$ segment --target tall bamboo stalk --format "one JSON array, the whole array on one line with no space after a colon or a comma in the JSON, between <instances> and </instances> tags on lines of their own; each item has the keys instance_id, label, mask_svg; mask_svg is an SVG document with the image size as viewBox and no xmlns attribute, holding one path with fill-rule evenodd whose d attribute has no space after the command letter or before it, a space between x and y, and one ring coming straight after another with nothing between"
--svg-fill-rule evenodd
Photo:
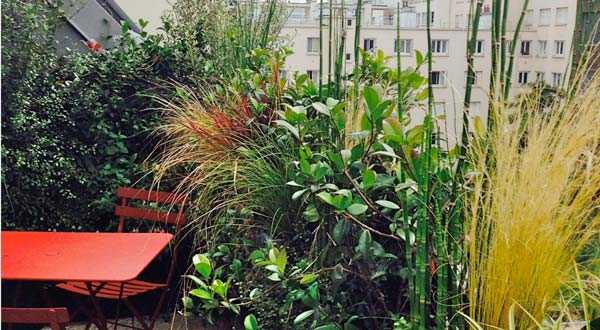
<instances>
[{"instance_id":1,"label":"tall bamboo stalk","mask_svg":"<svg viewBox=\"0 0 600 330\"><path fill-rule=\"evenodd\" d=\"M331 85L332 62L333 60L332 56L332 52L333 24L333 7L332 0L329 0L329 15L328 38L328 91L328 95L330 95Z\"/></svg>"},{"instance_id":2,"label":"tall bamboo stalk","mask_svg":"<svg viewBox=\"0 0 600 330\"><path fill-rule=\"evenodd\" d=\"M360 37L362 9L362 0L357 0L355 15L356 22L355 26L354 43L354 66L353 70L354 90L354 96L355 100L353 103L353 110L355 114L358 108L359 96L359 72L360 42Z\"/></svg>"},{"instance_id":3,"label":"tall bamboo stalk","mask_svg":"<svg viewBox=\"0 0 600 330\"><path fill-rule=\"evenodd\" d=\"M274 17L276 8L277 6L277 1L279 0L271 0L269 3L267 18L266 22L263 28L263 32L262 34L260 47L264 49L267 45L269 36L271 31L271 27L272 21Z\"/></svg>"},{"instance_id":4,"label":"tall bamboo stalk","mask_svg":"<svg viewBox=\"0 0 600 330\"><path fill-rule=\"evenodd\" d=\"M398 119L402 125L404 117L403 100L403 92L401 78L402 67L401 63L400 43L401 37L400 28L401 24L400 19L400 4L398 1L397 6L396 39L397 71L397 103ZM407 190L404 190L400 196L402 207L402 214L405 237L405 255L407 267L413 267L413 250L409 235L408 233L412 231L412 227L410 221L408 213L408 199ZM407 292L410 308L410 313L411 319L415 319L417 312L415 301L415 291L414 276L411 272L408 276L408 287ZM399 165L400 177L403 183L406 179L406 175Z\"/></svg>"},{"instance_id":5,"label":"tall bamboo stalk","mask_svg":"<svg viewBox=\"0 0 600 330\"><path fill-rule=\"evenodd\" d=\"M502 92L504 87L505 81L504 75L506 67L506 58L507 48L506 50L507 43L506 36L508 12L509 10L509 0L504 0L504 2L501 9L502 13L501 27L500 34L500 43L501 51L500 49L501 54L500 59L500 71L502 74L500 78L500 87ZM512 46L517 42L513 39Z\"/></svg>"},{"instance_id":6,"label":"tall bamboo stalk","mask_svg":"<svg viewBox=\"0 0 600 330\"><path fill-rule=\"evenodd\" d=\"M503 99L506 100L508 99L512 81L512 74L516 49L517 40L525 17L529 2L529 0L525 0L523 5L519 19L515 30L513 36L513 40L510 51L508 68L505 75Z\"/></svg>"},{"instance_id":7,"label":"tall bamboo stalk","mask_svg":"<svg viewBox=\"0 0 600 330\"><path fill-rule=\"evenodd\" d=\"M339 17L339 30L338 34L339 38L339 42L336 56L335 75L335 83L336 89L335 98L341 99L343 91L342 76L342 69L344 61L345 51L345 39L346 39L344 27L344 0L341 0L341 7Z\"/></svg>"},{"instance_id":8,"label":"tall bamboo stalk","mask_svg":"<svg viewBox=\"0 0 600 330\"><path fill-rule=\"evenodd\" d=\"M502 74L499 64L500 48L499 42L500 44L501 12L501 0L492 0L492 30L491 37L492 35L491 60L490 91L490 96L487 125L488 131L493 127L495 120L495 109L498 98L501 96L500 82L499 81Z\"/></svg>"},{"instance_id":9,"label":"tall bamboo stalk","mask_svg":"<svg viewBox=\"0 0 600 330\"><path fill-rule=\"evenodd\" d=\"M436 252L438 264L436 272L436 329L443 330L447 329L448 307L449 298L448 295L448 275L449 271L448 258L448 245L446 227L439 202L436 198L435 203L435 236Z\"/></svg>"},{"instance_id":10,"label":"tall bamboo stalk","mask_svg":"<svg viewBox=\"0 0 600 330\"><path fill-rule=\"evenodd\" d=\"M320 0L319 15L319 79L319 97L321 97L322 99L323 73L323 0Z\"/></svg>"},{"instance_id":11,"label":"tall bamboo stalk","mask_svg":"<svg viewBox=\"0 0 600 330\"><path fill-rule=\"evenodd\" d=\"M475 12L474 14L470 39L468 43L467 52L467 80L464 99L463 122L462 126L463 128L461 140L461 148L459 164L462 165L469 141L468 135L469 125L469 112L473 86L475 81L474 58L475 48L476 46L483 0L476 0ZM459 170L461 170L463 166L459 166Z\"/></svg>"},{"instance_id":12,"label":"tall bamboo stalk","mask_svg":"<svg viewBox=\"0 0 600 330\"><path fill-rule=\"evenodd\" d=\"M434 99L431 79L432 67L431 23L431 0L427 0L427 24L426 28L427 32L428 52L427 50L428 92L427 114L424 121L425 133L424 144L423 148L424 152L423 156L426 159L425 168L420 171L420 179L421 202L417 211L417 227L416 242L417 246L416 259L416 274L415 283L418 311L416 321L417 329L424 330L427 328L428 314L427 302L428 294L428 284L429 282L427 264L429 248L429 236L428 232L429 218L428 206L430 193L430 179L432 160L432 142L433 129L432 124L433 103Z\"/></svg>"}]
</instances>

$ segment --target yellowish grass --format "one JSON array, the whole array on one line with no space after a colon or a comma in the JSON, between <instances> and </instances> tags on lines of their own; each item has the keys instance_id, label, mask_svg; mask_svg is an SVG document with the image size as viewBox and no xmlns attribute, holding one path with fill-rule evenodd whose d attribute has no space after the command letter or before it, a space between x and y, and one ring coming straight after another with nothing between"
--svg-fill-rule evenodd
<instances>
[{"instance_id":1,"label":"yellowish grass","mask_svg":"<svg viewBox=\"0 0 600 330\"><path fill-rule=\"evenodd\" d=\"M466 239L469 256L469 317L486 327L527 329L536 327L536 322L541 322L559 294L561 286L573 276L575 259L591 238L597 237L600 226L600 102L600 77L596 76L589 84L577 91L570 100L555 104L547 111L539 110L535 99L526 100L513 109L500 109L497 114L497 125L489 134L489 139L476 141L472 150L474 167L473 186L467 205L467 221L469 226Z\"/></svg>"}]
</instances>

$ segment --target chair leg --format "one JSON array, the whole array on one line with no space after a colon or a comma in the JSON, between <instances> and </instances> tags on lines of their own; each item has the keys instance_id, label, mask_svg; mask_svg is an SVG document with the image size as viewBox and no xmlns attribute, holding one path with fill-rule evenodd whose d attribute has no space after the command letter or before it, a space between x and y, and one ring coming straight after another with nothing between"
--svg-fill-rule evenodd
<instances>
[{"instance_id":1,"label":"chair leg","mask_svg":"<svg viewBox=\"0 0 600 330\"><path fill-rule=\"evenodd\" d=\"M122 300L124 301L123 302L133 314L137 320L141 323L142 328L146 330L151 330L152 328L148 326L140 312L136 309L134 305L126 298Z\"/></svg>"},{"instance_id":2,"label":"chair leg","mask_svg":"<svg viewBox=\"0 0 600 330\"><path fill-rule=\"evenodd\" d=\"M124 283L121 283L119 293L119 297L117 301L116 314L114 328L114 330L118 329L117 328L118 323L120 314L120 305L123 293L124 285Z\"/></svg>"},{"instance_id":3,"label":"chair leg","mask_svg":"<svg viewBox=\"0 0 600 330\"><path fill-rule=\"evenodd\" d=\"M95 309L97 318L98 318L99 324L97 324L98 327L103 330L107 330L107 323L101 308L95 296L95 291L92 287L90 283L86 283L87 286L90 293L89 297Z\"/></svg>"},{"instance_id":4,"label":"chair leg","mask_svg":"<svg viewBox=\"0 0 600 330\"><path fill-rule=\"evenodd\" d=\"M161 294L157 305L150 321L150 326L151 330L153 328L155 323L159 316L163 306L165 300L168 293L169 289L168 287L164 287Z\"/></svg>"}]
</instances>

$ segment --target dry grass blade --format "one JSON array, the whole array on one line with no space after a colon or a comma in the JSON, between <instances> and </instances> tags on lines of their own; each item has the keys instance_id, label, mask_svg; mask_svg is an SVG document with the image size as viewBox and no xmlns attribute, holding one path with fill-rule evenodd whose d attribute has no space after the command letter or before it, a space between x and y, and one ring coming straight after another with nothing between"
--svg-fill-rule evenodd
<instances>
[{"instance_id":1,"label":"dry grass blade","mask_svg":"<svg viewBox=\"0 0 600 330\"><path fill-rule=\"evenodd\" d=\"M600 101L596 94L600 87L600 77L596 77L567 101L555 104L549 109L539 109L537 102L525 101L513 109L503 109L497 116L498 122L486 141L479 141L472 148L473 163L477 174L467 208L469 261L470 271L469 283L470 317L482 323L504 328L509 327L507 315L513 302L522 308L514 312L514 328L528 329L544 318L548 308L558 296L561 287L572 275L572 262L600 229L599 199L600 187Z\"/></svg>"}]
</instances>

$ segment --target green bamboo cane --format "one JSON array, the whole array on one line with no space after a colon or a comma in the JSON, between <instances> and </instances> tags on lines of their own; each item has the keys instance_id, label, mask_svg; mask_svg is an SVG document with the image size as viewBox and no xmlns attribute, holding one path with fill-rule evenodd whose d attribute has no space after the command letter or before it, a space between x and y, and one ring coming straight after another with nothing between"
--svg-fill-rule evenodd
<instances>
[{"instance_id":1,"label":"green bamboo cane","mask_svg":"<svg viewBox=\"0 0 600 330\"><path fill-rule=\"evenodd\" d=\"M354 66L353 70L354 86L354 94L355 100L353 103L353 110L355 114L358 108L359 96L359 71L360 41L360 37L362 9L362 0L357 0L355 15L356 21L354 39Z\"/></svg>"},{"instance_id":2,"label":"green bamboo cane","mask_svg":"<svg viewBox=\"0 0 600 330\"><path fill-rule=\"evenodd\" d=\"M416 294L418 301L418 312L416 325L418 329L423 330L427 327L428 312L427 303L428 291L427 287L429 282L427 266L428 253L429 249L428 235L428 223L429 217L428 206L430 190L430 180L432 157L432 138L433 130L432 123L433 101L434 99L431 79L432 65L431 32L431 0L427 0L427 24L426 28L427 32L428 52L427 50L428 70L428 95L427 114L424 121L425 132L424 147L424 155L426 162L424 171L421 171L421 204L417 211L417 247L416 266L417 270L415 280Z\"/></svg>"},{"instance_id":3,"label":"green bamboo cane","mask_svg":"<svg viewBox=\"0 0 600 330\"><path fill-rule=\"evenodd\" d=\"M319 15L319 97L322 98L323 74L323 0L320 0Z\"/></svg>"},{"instance_id":4,"label":"green bamboo cane","mask_svg":"<svg viewBox=\"0 0 600 330\"><path fill-rule=\"evenodd\" d=\"M501 5L500 0L492 0L493 9L492 12L492 34L491 61L490 90L490 100L488 109L488 118L487 125L489 132L494 125L495 119L495 103L501 92L498 85L499 83L499 78L502 73L500 70L499 65L498 56L501 55L499 51L500 49L499 45L500 35L500 21Z\"/></svg>"},{"instance_id":5,"label":"green bamboo cane","mask_svg":"<svg viewBox=\"0 0 600 330\"><path fill-rule=\"evenodd\" d=\"M336 60L335 74L336 96L339 99L341 99L343 91L342 80L342 69L344 61L345 51L345 43L344 20L344 1L342 0L341 3L341 8L339 18L340 23L339 25L340 29L339 34L339 38L340 40Z\"/></svg>"},{"instance_id":6,"label":"green bamboo cane","mask_svg":"<svg viewBox=\"0 0 600 330\"><path fill-rule=\"evenodd\" d=\"M501 51L500 49L501 54L500 61L500 71L502 74L500 77L500 86L502 92L505 84L505 80L504 75L506 67L506 51L507 53L506 45L507 41L506 38L507 22L507 18L509 10L509 0L504 0L502 8L502 16L500 36L501 44L500 42ZM512 46L516 44L516 40L513 38Z\"/></svg>"},{"instance_id":7,"label":"green bamboo cane","mask_svg":"<svg viewBox=\"0 0 600 330\"><path fill-rule=\"evenodd\" d=\"M332 0L329 0L329 17L328 36L329 38L328 43L328 95L330 95L331 85L332 62L333 62L332 54L333 46L332 48L333 28L333 7Z\"/></svg>"},{"instance_id":8,"label":"green bamboo cane","mask_svg":"<svg viewBox=\"0 0 600 330\"><path fill-rule=\"evenodd\" d=\"M275 15L275 11L277 4L277 0L271 0L269 3L269 11L267 15L267 20L263 28L262 39L261 37L260 47L262 48L266 48L269 40L269 35L271 31L271 25L273 21L273 16Z\"/></svg>"},{"instance_id":9,"label":"green bamboo cane","mask_svg":"<svg viewBox=\"0 0 600 330\"><path fill-rule=\"evenodd\" d=\"M397 18L396 35L397 43L396 47L397 59L397 102L398 116L400 123L403 123L404 114L403 107L403 92L401 80L401 74L402 70L400 48L400 42L401 38L400 29L400 4L398 1L397 6ZM402 212L403 222L405 233L405 253L406 263L409 267L413 267L412 248L409 234L412 230L408 214L407 190L404 190L401 196ZM417 313L415 302L414 281L414 275L412 273L408 275L408 295L411 319L414 319L414 317ZM402 183L406 181L406 175L400 166L399 170L401 171L400 176Z\"/></svg>"},{"instance_id":10,"label":"green bamboo cane","mask_svg":"<svg viewBox=\"0 0 600 330\"><path fill-rule=\"evenodd\" d=\"M508 67L505 77L505 79L503 99L506 100L508 99L512 81L512 74L516 49L516 42L520 33L521 28L527 9L530 0L525 0L516 28L514 32L512 46L511 44L510 57Z\"/></svg>"},{"instance_id":11,"label":"green bamboo cane","mask_svg":"<svg viewBox=\"0 0 600 330\"><path fill-rule=\"evenodd\" d=\"M460 156L457 167L459 175L461 175L463 168L469 141L469 112L473 86L475 81L474 58L475 48L476 46L483 0L477 0L476 4L475 11L472 23L471 35L468 43L467 52L467 79L463 107L463 119L460 152Z\"/></svg>"},{"instance_id":12,"label":"green bamboo cane","mask_svg":"<svg viewBox=\"0 0 600 330\"><path fill-rule=\"evenodd\" d=\"M439 204L441 202L436 200L435 203L435 216L436 220L435 225L436 252L438 263L436 274L436 281L437 285L436 290L436 323L437 329L442 330L447 329L447 324L448 310L447 306L449 301L448 297L448 272L449 268L448 264L447 237L446 227Z\"/></svg>"},{"instance_id":13,"label":"green bamboo cane","mask_svg":"<svg viewBox=\"0 0 600 330\"><path fill-rule=\"evenodd\" d=\"M396 41L397 69L397 94L398 92L397 103L398 115L400 122L402 122L403 116L402 92L401 79L400 80L401 75L401 65L400 42L401 42L400 35L400 4L398 1L397 6L397 12Z\"/></svg>"}]
</instances>

